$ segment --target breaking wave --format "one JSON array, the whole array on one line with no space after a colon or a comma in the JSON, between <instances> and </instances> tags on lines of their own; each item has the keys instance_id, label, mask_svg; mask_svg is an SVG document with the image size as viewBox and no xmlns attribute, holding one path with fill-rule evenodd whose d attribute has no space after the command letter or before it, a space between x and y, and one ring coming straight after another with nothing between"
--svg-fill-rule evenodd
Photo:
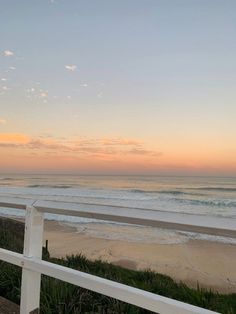
<instances>
[{"instance_id":1,"label":"breaking wave","mask_svg":"<svg viewBox=\"0 0 236 314\"><path fill-rule=\"evenodd\" d=\"M213 207L221 207L236 208L236 201L228 200L216 200L218 199L212 200L213 199L208 200L204 200L188 199L182 199L176 198L173 200L179 203L191 205L197 205L201 206L201 205Z\"/></svg>"},{"instance_id":2,"label":"breaking wave","mask_svg":"<svg viewBox=\"0 0 236 314\"><path fill-rule=\"evenodd\" d=\"M153 190L153 191L137 189L133 189L128 191L136 193L155 194L154 193L159 194L163 194L180 195L202 195L198 193L187 192L178 190Z\"/></svg>"},{"instance_id":3,"label":"breaking wave","mask_svg":"<svg viewBox=\"0 0 236 314\"><path fill-rule=\"evenodd\" d=\"M200 187L198 188L192 188L195 190L211 191L216 191L231 192L236 192L236 188L232 187L234 188L226 187L228 188L224 187Z\"/></svg>"},{"instance_id":4,"label":"breaking wave","mask_svg":"<svg viewBox=\"0 0 236 314\"><path fill-rule=\"evenodd\" d=\"M65 189L72 188L72 186L70 185L49 185L41 184L37 184L35 185L29 185L26 187L31 188L56 188Z\"/></svg>"}]
</instances>

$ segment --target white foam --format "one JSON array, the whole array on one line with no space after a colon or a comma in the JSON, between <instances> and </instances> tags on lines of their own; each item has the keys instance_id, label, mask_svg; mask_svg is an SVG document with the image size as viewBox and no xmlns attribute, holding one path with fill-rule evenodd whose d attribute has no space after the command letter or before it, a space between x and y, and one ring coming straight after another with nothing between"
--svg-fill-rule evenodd
<instances>
[{"instance_id":1,"label":"white foam","mask_svg":"<svg viewBox=\"0 0 236 314\"><path fill-rule=\"evenodd\" d=\"M236 208L233 206L227 208L227 204L233 205L236 198L232 192L230 195L231 199L225 198L229 195L213 194L218 192L213 191L203 196L200 194L195 196L196 200L192 201L193 195L187 192L181 193L163 193L163 188L161 193L153 191L146 192L143 190L134 189L135 185L127 189L102 187L79 187L78 183L76 187L71 188L63 187L57 188L48 186L55 184L55 181L46 181L41 178L36 178L42 183L40 187L8 186L0 186L0 196L12 196L35 199L76 202L111 205L132 207L146 209L178 212L210 215L214 216L216 215L228 217L236 217ZM110 234L95 229L87 230L91 235L101 236L110 239L119 239L129 241L137 241L165 243L182 243L189 239L199 239L236 244L236 240L232 239L219 237L195 234L187 234L151 228L154 229L149 232L147 227L134 227L129 226L133 232L123 233L114 229L114 233ZM97 220L67 216L46 214L46 219L60 221L70 223L76 223L78 230L85 227L86 223L97 222ZM0 213L3 215L22 217L24 216L24 211L12 209L7 209L1 208ZM68 186L71 182L68 177L66 182L62 181L61 186ZM17 179L20 184L25 184L25 181ZM171 186L171 190L166 188L166 192L174 190ZM99 222L105 225L108 222ZM220 205L225 204L225 206Z\"/></svg>"}]
</instances>

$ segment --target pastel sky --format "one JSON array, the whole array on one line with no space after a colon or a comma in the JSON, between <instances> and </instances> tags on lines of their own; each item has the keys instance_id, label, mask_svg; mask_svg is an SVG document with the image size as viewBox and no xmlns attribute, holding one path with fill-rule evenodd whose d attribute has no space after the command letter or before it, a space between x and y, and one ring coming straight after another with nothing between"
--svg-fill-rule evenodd
<instances>
[{"instance_id":1,"label":"pastel sky","mask_svg":"<svg viewBox=\"0 0 236 314\"><path fill-rule=\"evenodd\" d=\"M0 172L45 172L89 174L128 174L209 175L236 176L236 0L50 0L0 0Z\"/></svg>"}]
</instances>

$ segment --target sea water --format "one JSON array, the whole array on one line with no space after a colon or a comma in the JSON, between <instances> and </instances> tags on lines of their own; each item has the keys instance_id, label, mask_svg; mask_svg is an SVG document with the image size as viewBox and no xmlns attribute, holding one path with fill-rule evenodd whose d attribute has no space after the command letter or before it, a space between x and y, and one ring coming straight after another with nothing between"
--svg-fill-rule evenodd
<instances>
[{"instance_id":1,"label":"sea water","mask_svg":"<svg viewBox=\"0 0 236 314\"><path fill-rule=\"evenodd\" d=\"M145 209L197 214L215 216L228 217L236 219L236 178L218 177L172 177L150 176L88 176L66 175L0 175L0 196L6 196L50 200L112 205ZM47 215L46 218L56 220L64 221L71 223L83 224L94 221L89 219L55 215ZM157 230L157 237L164 234L167 239L172 239L171 244L175 238L177 243L185 239L180 236L184 233L177 233L169 231ZM23 215L22 211L0 208L1 215L19 216ZM231 239L223 239L219 237L204 236L188 233L188 237L196 237L235 242ZM143 238L140 234L143 227L136 227L135 237ZM115 235L106 235L111 238ZM115 237L120 238L118 233ZM133 237L130 233L128 237ZM120 235L122 239L125 235ZM103 220L101 223L106 224Z\"/></svg>"}]
</instances>

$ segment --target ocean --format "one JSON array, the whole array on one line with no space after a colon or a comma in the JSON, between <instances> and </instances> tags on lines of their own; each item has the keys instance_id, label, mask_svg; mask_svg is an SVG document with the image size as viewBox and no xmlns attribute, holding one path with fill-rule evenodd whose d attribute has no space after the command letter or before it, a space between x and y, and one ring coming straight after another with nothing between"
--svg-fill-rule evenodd
<instances>
[{"instance_id":1,"label":"ocean","mask_svg":"<svg viewBox=\"0 0 236 314\"><path fill-rule=\"evenodd\" d=\"M175 177L153 176L90 176L68 175L29 175L0 175L0 196L6 196L39 199L100 204L132 207L145 209L198 214L205 215L229 217L236 219L236 178L216 177ZM56 220L64 221L68 223L82 224L95 221L89 219L52 215L47 215L46 218ZM23 216L23 211L0 208L1 215L18 216ZM201 237L198 235L188 234L192 237ZM169 232L169 236L173 239L173 233ZM216 237L201 236L216 239ZM222 239L227 242L231 239ZM223 240L218 236L219 240Z\"/></svg>"}]
</instances>

